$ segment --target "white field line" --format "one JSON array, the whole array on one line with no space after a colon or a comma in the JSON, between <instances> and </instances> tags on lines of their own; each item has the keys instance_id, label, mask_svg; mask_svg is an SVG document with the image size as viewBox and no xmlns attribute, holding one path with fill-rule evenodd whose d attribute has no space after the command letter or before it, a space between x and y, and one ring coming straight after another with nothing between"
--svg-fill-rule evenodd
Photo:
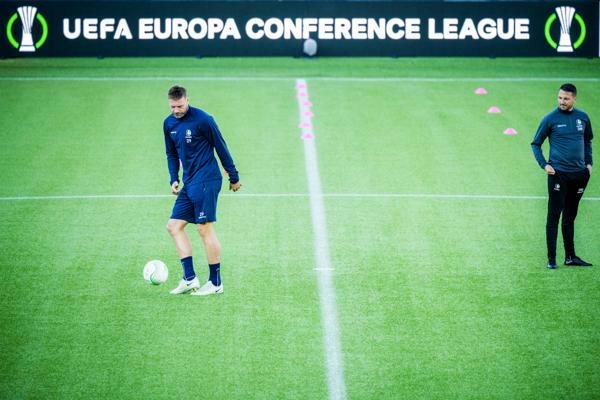
<instances>
[{"instance_id":1,"label":"white field line","mask_svg":"<svg viewBox=\"0 0 600 400\"><path fill-rule=\"evenodd\" d=\"M434 194L412 193L322 193L320 197L327 198L406 198L429 199L452 199L475 200L547 200L547 196L527 195L496 195L474 194ZM175 199L174 195L166 194L162 195L144 194L112 194L110 195L67 195L45 196L10 196L0 197L0 201L29 201L52 200L85 200L118 199L160 199L164 198ZM224 193L219 197L244 198L282 198L309 197L310 193L238 193L234 194ZM583 197L582 201L600 201L600 197Z\"/></svg>"},{"instance_id":2,"label":"white field line","mask_svg":"<svg viewBox=\"0 0 600 400\"><path fill-rule=\"evenodd\" d=\"M298 101L300 126L304 145L305 165L308 183L315 248L317 279L319 293L321 317L323 328L323 338L325 350L327 381L329 400L345 400L346 396L341 345L336 305L335 290L332 280L333 268L331 262L327 230L326 216L319 172L312 120L313 115L309 98L307 85L305 80L299 79L296 82L296 92Z\"/></svg>"},{"instance_id":3,"label":"white field line","mask_svg":"<svg viewBox=\"0 0 600 400\"><path fill-rule=\"evenodd\" d=\"M435 82L441 83L446 82L450 83L455 82L565 82L569 81L582 82L600 82L600 77L523 77L417 77L313 77L306 80L313 81L340 82ZM226 76L202 77L195 76L185 77L180 76L174 77L167 76L129 77L124 76L116 77L105 77L99 76L95 77L75 76L50 76L48 77L36 76L27 77L23 76L15 76L13 77L5 76L0 78L0 81L133 81L138 81L142 82L151 81L231 81L235 82L240 81L295 81L294 77L279 77L245 76L240 77Z\"/></svg>"}]
</instances>

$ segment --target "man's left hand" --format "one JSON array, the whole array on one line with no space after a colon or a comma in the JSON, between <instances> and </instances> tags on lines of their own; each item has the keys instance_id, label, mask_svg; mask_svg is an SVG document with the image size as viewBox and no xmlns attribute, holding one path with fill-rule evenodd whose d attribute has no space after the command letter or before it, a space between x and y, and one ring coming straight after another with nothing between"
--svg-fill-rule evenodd
<instances>
[{"instance_id":1,"label":"man's left hand","mask_svg":"<svg viewBox=\"0 0 600 400\"><path fill-rule=\"evenodd\" d=\"M588 170L590 175L592 174L592 165L589 164L586 166Z\"/></svg>"},{"instance_id":2,"label":"man's left hand","mask_svg":"<svg viewBox=\"0 0 600 400\"><path fill-rule=\"evenodd\" d=\"M239 181L235 183L230 183L229 188L229 190L232 190L234 192L238 191L241 187L242 186L240 181Z\"/></svg>"}]
</instances>

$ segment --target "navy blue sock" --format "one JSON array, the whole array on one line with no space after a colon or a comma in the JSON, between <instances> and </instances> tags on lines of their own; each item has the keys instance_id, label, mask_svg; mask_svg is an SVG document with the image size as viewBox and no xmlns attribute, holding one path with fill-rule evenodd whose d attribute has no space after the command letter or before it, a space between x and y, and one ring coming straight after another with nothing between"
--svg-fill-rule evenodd
<instances>
[{"instance_id":1,"label":"navy blue sock","mask_svg":"<svg viewBox=\"0 0 600 400\"><path fill-rule=\"evenodd\" d=\"M193 260L192 256L190 256L185 258L181 259L181 263L183 268L183 275L184 279L189 281L190 280L194 279L196 276L193 265Z\"/></svg>"},{"instance_id":2,"label":"navy blue sock","mask_svg":"<svg viewBox=\"0 0 600 400\"><path fill-rule=\"evenodd\" d=\"M221 284L220 269L220 263L215 263L217 264L209 264L209 268L210 272L209 279L215 286L220 286Z\"/></svg>"}]
</instances>

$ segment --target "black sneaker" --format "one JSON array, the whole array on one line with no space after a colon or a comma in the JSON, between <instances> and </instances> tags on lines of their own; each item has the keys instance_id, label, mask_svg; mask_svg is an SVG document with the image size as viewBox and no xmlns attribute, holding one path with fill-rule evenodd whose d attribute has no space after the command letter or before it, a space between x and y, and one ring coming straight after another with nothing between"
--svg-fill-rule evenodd
<instances>
[{"instance_id":1,"label":"black sneaker","mask_svg":"<svg viewBox=\"0 0 600 400\"><path fill-rule=\"evenodd\" d=\"M553 259L549 259L548 261L547 268L550 269L556 269L557 267L556 261Z\"/></svg>"},{"instance_id":2,"label":"black sneaker","mask_svg":"<svg viewBox=\"0 0 600 400\"><path fill-rule=\"evenodd\" d=\"M564 262L564 265L569 266L592 266L593 264L587 262L576 256L571 256L573 257L567 257Z\"/></svg>"}]
</instances>

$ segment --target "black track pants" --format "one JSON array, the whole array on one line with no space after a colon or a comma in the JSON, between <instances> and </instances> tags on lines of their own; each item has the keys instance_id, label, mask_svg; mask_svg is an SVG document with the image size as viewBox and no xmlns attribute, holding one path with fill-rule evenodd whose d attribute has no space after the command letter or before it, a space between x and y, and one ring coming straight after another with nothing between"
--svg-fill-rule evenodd
<instances>
[{"instance_id":1,"label":"black track pants","mask_svg":"<svg viewBox=\"0 0 600 400\"><path fill-rule=\"evenodd\" d=\"M548 258L552 259L556 259L556 246L559 220L562 212L562 232L565 251L565 257L575 256L574 239L574 222L577 215L579 203L582 197L590 177L589 171L586 167L584 170L577 172L563 172L556 170L556 175L548 175L548 191L549 195L547 220L546 229L546 236L548 252Z\"/></svg>"}]
</instances>

